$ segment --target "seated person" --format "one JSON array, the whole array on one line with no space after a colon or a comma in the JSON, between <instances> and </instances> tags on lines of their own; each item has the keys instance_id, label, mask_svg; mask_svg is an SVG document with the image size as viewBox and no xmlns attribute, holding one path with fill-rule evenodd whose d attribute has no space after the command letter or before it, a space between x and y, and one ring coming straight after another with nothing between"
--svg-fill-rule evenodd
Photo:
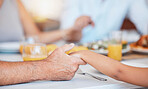
<instances>
[{"instance_id":1,"label":"seated person","mask_svg":"<svg viewBox=\"0 0 148 89\"><path fill-rule=\"evenodd\" d=\"M87 26L89 27L83 28L86 30L82 30L83 32L83 36L81 40L82 43L91 42L98 40L101 40L109 36L107 35L112 31L119 30L126 16L135 24L137 28L142 34L146 34L147 33L148 19L148 9L145 0L105 0L67 0L66 6L63 13L61 20L61 29L67 28L73 26L74 22L78 17L79 23L80 24L86 23L86 22L86 21L91 21L87 19L92 19L95 24L95 27ZM87 22L88 23L90 23L91 22Z\"/></svg>"},{"instance_id":2,"label":"seated person","mask_svg":"<svg viewBox=\"0 0 148 89\"><path fill-rule=\"evenodd\" d=\"M78 29L78 27L76 26L73 26L67 29L62 31L63 30L57 30L50 32L41 32L37 27L30 16L29 15L25 9L23 5L20 0L0 0L0 42L14 41L18 41L25 36L38 36L40 42L49 43L57 41L61 39L63 39L73 41L79 41L81 38L81 29ZM77 27L77 29L75 29L75 27Z\"/></svg>"},{"instance_id":3,"label":"seated person","mask_svg":"<svg viewBox=\"0 0 148 89\"><path fill-rule=\"evenodd\" d=\"M134 67L123 64L120 62L105 56L101 55L100 54L89 51L80 51L78 52L73 53L70 55L77 57L79 57L87 63L89 64L95 68L99 71L106 75L107 75L117 80L123 81L129 83L145 87L148 87L148 68L142 68Z\"/></svg>"},{"instance_id":4,"label":"seated person","mask_svg":"<svg viewBox=\"0 0 148 89\"><path fill-rule=\"evenodd\" d=\"M73 48L74 46L74 44L69 44L71 45L65 45L60 48L56 49L48 58L40 61L36 61L22 62L6 62L0 61L0 85L9 85L11 84L24 83L39 80L71 80L75 74L75 73L77 70L79 65L83 65L86 63L79 58L67 55L65 52Z\"/></svg>"}]
</instances>

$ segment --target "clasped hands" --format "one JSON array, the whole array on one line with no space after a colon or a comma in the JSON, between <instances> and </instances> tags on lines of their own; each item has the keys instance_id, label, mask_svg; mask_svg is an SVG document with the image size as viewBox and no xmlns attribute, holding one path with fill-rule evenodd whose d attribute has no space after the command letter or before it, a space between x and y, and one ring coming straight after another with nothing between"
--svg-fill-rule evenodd
<instances>
[{"instance_id":1,"label":"clasped hands","mask_svg":"<svg viewBox=\"0 0 148 89\"><path fill-rule=\"evenodd\" d=\"M73 48L74 46L74 44L67 44L59 48L57 48L52 54L51 52L51 56L50 54L47 59L43 60L44 63L45 61L44 65L41 66L43 67L41 67L44 72L42 73L45 74L43 79L46 80L57 80L55 81L62 80L71 80L75 74L75 73L77 70L79 66L80 65L84 65L86 64L83 60L82 61L80 57L76 55L74 57L73 53L72 55L67 55L65 52Z\"/></svg>"},{"instance_id":2,"label":"clasped hands","mask_svg":"<svg viewBox=\"0 0 148 89\"><path fill-rule=\"evenodd\" d=\"M84 65L86 64L81 58L79 54L80 53L76 53L68 55L64 52L68 51L74 47L74 44L67 45L67 44L61 47L56 49L47 59L46 59L42 61L46 64L41 66L44 66L42 67L44 72L43 73L45 77L43 77L43 80L71 80L75 74L75 73L77 70L79 66L80 65ZM94 26L94 22L92 21L91 17L87 16L82 16L80 17L76 20L74 25L71 29L63 31L65 32L65 35L67 39L66 40L70 42L76 41L80 41L80 40L82 36L82 32L83 28L84 28L89 25L90 25Z\"/></svg>"}]
</instances>

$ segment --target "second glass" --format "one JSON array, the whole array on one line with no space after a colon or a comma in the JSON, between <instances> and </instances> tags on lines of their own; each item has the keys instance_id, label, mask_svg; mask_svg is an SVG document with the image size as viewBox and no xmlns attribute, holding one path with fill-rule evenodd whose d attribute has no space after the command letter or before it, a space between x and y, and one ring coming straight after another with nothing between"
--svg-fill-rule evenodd
<instances>
[{"instance_id":1,"label":"second glass","mask_svg":"<svg viewBox=\"0 0 148 89\"><path fill-rule=\"evenodd\" d=\"M122 59L122 31L114 31L110 33L109 38L108 52L108 57L109 57L116 60L121 61Z\"/></svg>"}]
</instances>

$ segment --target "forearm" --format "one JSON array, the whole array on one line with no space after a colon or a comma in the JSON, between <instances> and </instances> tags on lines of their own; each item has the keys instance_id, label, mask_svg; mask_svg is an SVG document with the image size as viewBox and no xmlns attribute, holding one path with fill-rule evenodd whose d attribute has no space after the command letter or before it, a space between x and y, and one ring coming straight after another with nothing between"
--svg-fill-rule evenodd
<instances>
[{"instance_id":1,"label":"forearm","mask_svg":"<svg viewBox=\"0 0 148 89\"><path fill-rule=\"evenodd\" d=\"M13 84L22 83L29 82L37 80L41 80L44 79L44 71L45 70L41 69L43 64L45 63L37 61L31 62L1 62L0 60L0 85L6 85Z\"/></svg>"},{"instance_id":2,"label":"forearm","mask_svg":"<svg viewBox=\"0 0 148 89\"><path fill-rule=\"evenodd\" d=\"M80 30L77 29L77 31L74 27L70 27L72 28L69 28L65 30L56 30L48 32L40 32L40 34L38 34L38 36L40 40L40 42L46 43L50 43L55 42L59 40L63 40L62 39L69 42L77 42L81 39L82 35Z\"/></svg>"},{"instance_id":3,"label":"forearm","mask_svg":"<svg viewBox=\"0 0 148 89\"><path fill-rule=\"evenodd\" d=\"M148 87L148 79L147 81L148 75L147 77L148 73L148 68L139 68L128 66L123 64L118 61L114 60L102 55L89 51L83 51L81 52L80 52L82 59L87 62L87 63L91 65L101 72L115 79L123 81L137 85L144 86Z\"/></svg>"},{"instance_id":4,"label":"forearm","mask_svg":"<svg viewBox=\"0 0 148 89\"><path fill-rule=\"evenodd\" d=\"M37 36L39 37L39 41L41 42L48 43L54 42L62 39L63 38L63 34L67 35L68 32L71 32L69 31L73 29L71 28L70 28L66 30L61 31L63 30L57 30L49 32L41 32L37 27L29 14L28 14L20 0L17 0L18 5L19 9L19 12L22 24L23 24L24 31L26 36Z\"/></svg>"},{"instance_id":5,"label":"forearm","mask_svg":"<svg viewBox=\"0 0 148 89\"><path fill-rule=\"evenodd\" d=\"M123 66L120 62L114 60L102 55L89 51L81 51L77 54L80 54L81 58L86 62L91 65L98 70L103 73L111 77L116 78L116 75L118 72Z\"/></svg>"},{"instance_id":6,"label":"forearm","mask_svg":"<svg viewBox=\"0 0 148 89\"><path fill-rule=\"evenodd\" d=\"M20 19L21 19L22 25L26 36L30 36L38 34L41 32L38 28L34 22L32 18L24 7L21 1L19 0L17 0L18 7Z\"/></svg>"},{"instance_id":7,"label":"forearm","mask_svg":"<svg viewBox=\"0 0 148 89\"><path fill-rule=\"evenodd\" d=\"M40 42L46 43L50 43L55 42L62 39L63 38L63 34L62 30L54 30L56 31L43 32L42 32L39 34L38 35Z\"/></svg>"}]
</instances>

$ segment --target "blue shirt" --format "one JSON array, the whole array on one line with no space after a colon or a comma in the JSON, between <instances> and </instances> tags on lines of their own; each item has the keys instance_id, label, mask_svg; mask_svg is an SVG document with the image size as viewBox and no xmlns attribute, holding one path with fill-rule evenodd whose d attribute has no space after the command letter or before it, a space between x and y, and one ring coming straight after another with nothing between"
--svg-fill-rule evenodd
<instances>
[{"instance_id":1,"label":"blue shirt","mask_svg":"<svg viewBox=\"0 0 148 89\"><path fill-rule=\"evenodd\" d=\"M61 29L65 29L70 27L73 26L74 23L76 19L80 16L87 15L85 16L90 16L95 23L95 27L87 26L83 31L83 36L81 42L91 42L97 40L103 39L103 38L107 37L110 32L116 30L120 30L121 27L124 20L126 16L130 18L131 21L136 25L137 29L143 33L147 33L148 19L148 8L146 4L145 0L67 0L66 6L63 13L61 20Z\"/></svg>"}]
</instances>

